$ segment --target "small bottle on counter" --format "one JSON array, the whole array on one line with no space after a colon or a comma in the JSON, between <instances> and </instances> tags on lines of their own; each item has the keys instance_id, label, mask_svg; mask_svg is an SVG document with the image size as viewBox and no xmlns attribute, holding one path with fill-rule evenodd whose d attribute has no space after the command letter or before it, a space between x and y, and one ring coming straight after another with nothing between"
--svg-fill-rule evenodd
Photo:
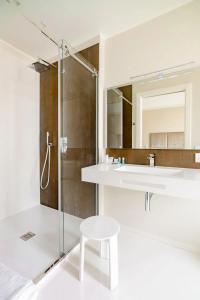
<instances>
[{"instance_id":1,"label":"small bottle on counter","mask_svg":"<svg viewBox=\"0 0 200 300\"><path fill-rule=\"evenodd\" d=\"M118 158L114 158L113 163L114 164L118 164L119 163Z\"/></svg>"},{"instance_id":2,"label":"small bottle on counter","mask_svg":"<svg viewBox=\"0 0 200 300\"><path fill-rule=\"evenodd\" d=\"M118 157L118 164L121 164L122 162L122 158L120 157Z\"/></svg>"},{"instance_id":3,"label":"small bottle on counter","mask_svg":"<svg viewBox=\"0 0 200 300\"><path fill-rule=\"evenodd\" d=\"M124 164L125 164L125 157L122 157L121 163Z\"/></svg>"}]
</instances>

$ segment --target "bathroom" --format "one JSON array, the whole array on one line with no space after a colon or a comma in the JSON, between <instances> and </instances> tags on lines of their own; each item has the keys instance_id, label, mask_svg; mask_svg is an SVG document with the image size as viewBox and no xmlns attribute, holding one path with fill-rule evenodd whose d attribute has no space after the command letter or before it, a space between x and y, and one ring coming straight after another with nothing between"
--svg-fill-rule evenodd
<instances>
[{"instance_id":1,"label":"bathroom","mask_svg":"<svg viewBox=\"0 0 200 300\"><path fill-rule=\"evenodd\" d=\"M200 98L200 51L199 22L200 1L172 0L167 3L162 0L153 0L152 6L146 1L134 1L102 3L86 1L85 7L80 1L66 3L62 0L49 2L1 0L0 5L0 102L1 169L0 203L0 299L90 299L199 299L200 251L200 225L199 216L200 210L198 185L200 176L200 143L199 126ZM114 289L109 284L109 266L107 248L101 247L101 258L99 254L99 242L86 243L84 277L80 283L80 225L92 216L110 218L119 224L120 232L118 238L119 266L119 279L114 279ZM9 283L10 273L29 285L27 293L15 295Z\"/></svg>"}]
</instances>

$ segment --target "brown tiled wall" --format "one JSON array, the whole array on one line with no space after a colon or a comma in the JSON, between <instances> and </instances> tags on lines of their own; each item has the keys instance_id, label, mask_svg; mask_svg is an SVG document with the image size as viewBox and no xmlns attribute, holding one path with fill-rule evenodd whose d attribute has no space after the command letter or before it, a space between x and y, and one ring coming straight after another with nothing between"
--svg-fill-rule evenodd
<instances>
[{"instance_id":1,"label":"brown tiled wall","mask_svg":"<svg viewBox=\"0 0 200 300\"><path fill-rule=\"evenodd\" d=\"M58 121L58 72L57 68L50 67L48 70L41 72L40 77L40 174L41 174L45 158L46 152L46 132L49 131L50 136L50 140L53 144L53 147L51 149L51 176L49 185L46 190L40 190L40 202L44 205L56 209L58 208L58 125L57 127ZM44 177L45 175L44 182L46 182L47 178L47 174L45 170Z\"/></svg>"},{"instance_id":2,"label":"brown tiled wall","mask_svg":"<svg viewBox=\"0 0 200 300\"><path fill-rule=\"evenodd\" d=\"M125 101L123 101L123 127L122 125L123 131L123 148L131 148L132 144L132 106L128 103ZM132 85L127 85L129 86L124 86L118 89L124 94L122 95L131 102L132 102Z\"/></svg>"},{"instance_id":3,"label":"brown tiled wall","mask_svg":"<svg viewBox=\"0 0 200 300\"><path fill-rule=\"evenodd\" d=\"M126 163L147 165L148 164L148 160L147 159L148 154L153 153L157 156L155 161L157 166L175 167L188 168L193 168L200 169L200 165L199 163L195 163L195 153L200 153L200 150L161 150L155 149L157 150L151 149L107 149L106 153L110 156L112 156L116 158L119 157L125 157L126 161Z\"/></svg>"}]
</instances>

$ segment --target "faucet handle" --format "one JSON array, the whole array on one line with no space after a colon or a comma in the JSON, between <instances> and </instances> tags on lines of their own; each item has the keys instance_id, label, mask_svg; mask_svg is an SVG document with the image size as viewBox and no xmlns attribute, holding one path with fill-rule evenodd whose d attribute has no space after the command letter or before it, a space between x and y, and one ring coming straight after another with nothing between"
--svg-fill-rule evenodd
<instances>
[{"instance_id":1,"label":"faucet handle","mask_svg":"<svg viewBox=\"0 0 200 300\"><path fill-rule=\"evenodd\" d=\"M147 157L147 158L149 161L149 163L150 167L154 167L155 165L155 154L150 153Z\"/></svg>"},{"instance_id":2,"label":"faucet handle","mask_svg":"<svg viewBox=\"0 0 200 300\"><path fill-rule=\"evenodd\" d=\"M149 153L147 157L148 159L155 158L155 154L153 153L150 153L150 155Z\"/></svg>"}]
</instances>

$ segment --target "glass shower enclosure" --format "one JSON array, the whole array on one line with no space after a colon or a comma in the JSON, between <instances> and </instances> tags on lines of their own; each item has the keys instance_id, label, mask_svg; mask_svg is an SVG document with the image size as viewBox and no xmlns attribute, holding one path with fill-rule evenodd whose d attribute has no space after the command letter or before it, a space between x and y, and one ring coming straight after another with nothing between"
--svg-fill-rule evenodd
<instances>
[{"instance_id":1,"label":"glass shower enclosure","mask_svg":"<svg viewBox=\"0 0 200 300\"><path fill-rule=\"evenodd\" d=\"M93 184L86 183L81 181L81 168L94 164L98 161L98 67L92 61L98 61L98 46L92 46L77 54L65 41L59 42L49 34L47 28L29 17L29 9L35 12L35 3L30 1L27 7L24 0L20 6L13 1L2 1L0 8L6 12L10 9L13 15L22 22L21 31L26 28L22 34L27 54L13 50L7 50L8 45L1 48L6 52L5 59L9 66L10 73L5 71L4 78L6 92L5 96L8 112L11 122L9 126L9 139L14 150L7 156L14 171L10 173L6 184L10 184L7 190L13 191L5 197L7 203L1 207L2 211L10 205L12 214L8 213L3 220L0 220L0 261L26 278L36 281L49 271L62 256L70 251L79 241L79 230L81 219L97 214L97 187ZM16 29L15 22L10 18L10 31L15 35ZM20 39L12 42L14 46L21 45ZM9 169L6 162L5 175ZM6 23L1 25L7 30ZM9 92L14 91L11 98ZM32 48L30 41L34 42Z\"/></svg>"},{"instance_id":2,"label":"glass shower enclosure","mask_svg":"<svg viewBox=\"0 0 200 300\"><path fill-rule=\"evenodd\" d=\"M97 186L92 184L81 181L81 168L97 163L98 159L98 73L94 66L89 63L80 53L76 54L68 47L66 42L62 40L62 44L59 50L59 59L58 63L59 67L58 116L59 155L58 156L58 180L59 184L58 191L58 200L60 215L60 236L59 243L60 255L65 254L71 250L79 241L79 231L81 219L97 214L98 207Z\"/></svg>"}]
</instances>

